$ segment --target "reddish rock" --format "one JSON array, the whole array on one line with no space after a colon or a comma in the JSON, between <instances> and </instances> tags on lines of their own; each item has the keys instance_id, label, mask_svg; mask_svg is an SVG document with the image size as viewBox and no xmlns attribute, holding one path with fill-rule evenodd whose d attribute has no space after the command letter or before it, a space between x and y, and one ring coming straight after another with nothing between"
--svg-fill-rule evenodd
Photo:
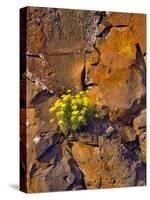
<instances>
[{"instance_id":1,"label":"reddish rock","mask_svg":"<svg viewBox=\"0 0 150 200\"><path fill-rule=\"evenodd\" d=\"M97 40L96 45L97 49L98 48L100 52L101 63L102 62L104 66L109 67L110 67L115 70L116 69L122 69L127 67L131 65L135 59L136 57L136 48L135 46L136 42L130 29L125 27L126 28L112 28L108 34L104 39L101 39Z\"/></svg>"},{"instance_id":2,"label":"reddish rock","mask_svg":"<svg viewBox=\"0 0 150 200\"><path fill-rule=\"evenodd\" d=\"M85 178L86 187L89 189L100 188L101 182L101 180L99 176L98 157L100 157L99 150L99 148L94 148L90 146L79 143L74 143L72 148L72 152L75 159L79 166L79 167L83 173Z\"/></svg>"},{"instance_id":3,"label":"reddish rock","mask_svg":"<svg viewBox=\"0 0 150 200\"><path fill-rule=\"evenodd\" d=\"M112 28L108 34L105 38L97 39L96 46L100 53L100 61L96 66L92 66L87 68L87 81L97 84L90 90L89 95L91 102L96 103L99 107L103 105L108 107L114 112L115 118L125 116L128 112L128 111L132 106L134 102L138 100L139 104L145 94L144 75L144 69L141 70L141 66L144 66L143 62L140 58L143 56L139 53L137 57L136 41L132 33L129 28Z\"/></svg>"},{"instance_id":4,"label":"reddish rock","mask_svg":"<svg viewBox=\"0 0 150 200\"><path fill-rule=\"evenodd\" d=\"M146 45L147 47L146 43L147 41L146 36L147 38L146 31L146 14L134 14L131 19L131 24L130 22L131 29L136 39L137 43L139 43L143 56L146 52Z\"/></svg>"},{"instance_id":5,"label":"reddish rock","mask_svg":"<svg viewBox=\"0 0 150 200\"><path fill-rule=\"evenodd\" d=\"M133 120L133 124L134 128L136 131L137 135L139 135L144 132L145 132L146 128L146 109L145 109L141 111L137 117Z\"/></svg>"},{"instance_id":6,"label":"reddish rock","mask_svg":"<svg viewBox=\"0 0 150 200\"><path fill-rule=\"evenodd\" d=\"M146 133L141 133L143 134L139 135L139 140L141 153L141 157L140 158L145 162L146 162L146 158L147 148L147 138Z\"/></svg>"},{"instance_id":7,"label":"reddish rock","mask_svg":"<svg viewBox=\"0 0 150 200\"><path fill-rule=\"evenodd\" d=\"M87 189L100 188L106 188L125 187L139 185L145 185L145 175L146 171L145 166L132 151L128 150L124 145L120 143L120 138L115 138L113 139L107 139L103 140L103 143L100 148L75 142L73 145L72 150L73 155L79 167L83 173L85 178L84 178ZM142 174L139 176L140 172Z\"/></svg>"},{"instance_id":8,"label":"reddish rock","mask_svg":"<svg viewBox=\"0 0 150 200\"><path fill-rule=\"evenodd\" d=\"M70 148L67 143L64 142L62 145L59 144L60 147L61 145L61 149L58 153L56 149L53 146L51 150L49 147L45 150L50 152L46 155L44 152L43 158L39 160L38 166L34 173L32 174L30 182L30 186L29 191L32 192L41 192L56 191L77 190L81 189L85 189L85 186L82 173L78 167L74 159L70 153ZM47 155L50 158L44 160L44 156L46 159ZM51 139L50 136L49 139Z\"/></svg>"},{"instance_id":9,"label":"reddish rock","mask_svg":"<svg viewBox=\"0 0 150 200\"><path fill-rule=\"evenodd\" d=\"M26 51L27 59L27 66L28 70L31 74L33 79L44 84L50 91L52 89L56 92L61 92L65 89L69 87L77 90L81 89L81 74L83 69L84 63L84 54L85 50L91 50L96 38L97 23L100 17L96 15L96 12L59 9L31 8L27 8L27 52Z\"/></svg>"},{"instance_id":10,"label":"reddish rock","mask_svg":"<svg viewBox=\"0 0 150 200\"><path fill-rule=\"evenodd\" d=\"M135 38L137 43L139 43L140 46L143 54L146 53L146 18L146 14L127 13L123 13L117 12L119 13L114 12L110 12L105 16L107 17L104 17L102 22L99 27L101 33L105 28L106 28L110 26L117 27L129 27L134 35Z\"/></svg>"},{"instance_id":11,"label":"reddish rock","mask_svg":"<svg viewBox=\"0 0 150 200\"><path fill-rule=\"evenodd\" d=\"M131 19L132 16L136 14L127 13L123 13L119 12L115 13L117 12L110 12L107 16L107 20L109 21L112 26L129 26Z\"/></svg>"}]
</instances>

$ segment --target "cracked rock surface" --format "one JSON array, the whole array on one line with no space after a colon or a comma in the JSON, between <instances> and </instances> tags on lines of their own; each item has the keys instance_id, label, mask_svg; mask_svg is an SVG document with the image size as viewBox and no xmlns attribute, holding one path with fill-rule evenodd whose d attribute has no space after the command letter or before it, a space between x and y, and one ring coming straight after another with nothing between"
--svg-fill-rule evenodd
<instances>
[{"instance_id":1,"label":"cracked rock surface","mask_svg":"<svg viewBox=\"0 0 150 200\"><path fill-rule=\"evenodd\" d=\"M142 14L123 13L92 11L59 9L27 7L25 11L27 29L25 39L21 33L21 44L27 45L25 49L21 47L21 59L26 61L26 69L24 69L24 63L21 63L21 128L21 180L21 184L27 192L40 192L106 188L137 186L142 186L146 185L146 16ZM103 116L101 119L91 120L88 125L78 132L72 133L67 138L60 134L57 124L50 125L49 122L50 117L49 108L66 90L71 88L76 92L81 90L88 89L89 100L97 109L100 114L103 112Z\"/></svg>"}]
</instances>

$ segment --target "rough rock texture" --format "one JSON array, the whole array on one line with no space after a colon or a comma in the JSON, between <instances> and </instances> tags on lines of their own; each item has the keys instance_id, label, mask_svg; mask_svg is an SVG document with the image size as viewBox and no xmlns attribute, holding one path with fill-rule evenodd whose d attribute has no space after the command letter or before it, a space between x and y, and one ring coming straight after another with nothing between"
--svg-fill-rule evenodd
<instances>
[{"instance_id":1,"label":"rough rock texture","mask_svg":"<svg viewBox=\"0 0 150 200\"><path fill-rule=\"evenodd\" d=\"M99 149L100 148L77 143L74 144L72 149L74 157L78 163L79 167L83 172L85 179L86 186L88 189L101 188L127 187L128 186L143 185L145 182L145 172L139 177L140 170L145 171L145 167L143 163L137 159L135 155L129 150L125 148L122 144L118 144L118 141L115 139L111 140L107 139L103 142L103 146Z\"/></svg>"},{"instance_id":2,"label":"rough rock texture","mask_svg":"<svg viewBox=\"0 0 150 200\"><path fill-rule=\"evenodd\" d=\"M146 109L145 109L141 111L137 117L133 120L133 124L134 128L138 134L142 133L146 131Z\"/></svg>"},{"instance_id":3,"label":"rough rock texture","mask_svg":"<svg viewBox=\"0 0 150 200\"><path fill-rule=\"evenodd\" d=\"M94 84L95 86L90 90L90 94L91 101L96 103L98 107L107 106L112 112L117 111L114 118L123 117L129 114L129 109L132 113L132 108L134 104L137 104L136 108L134 108L134 113L138 108L143 106L143 100L146 94L145 83L145 64L141 50L138 43L133 34L130 27L111 27L109 32L102 34L97 37L94 50L91 55L92 59L92 63L87 63L87 72L86 81ZM95 58L95 48L98 54L98 58ZM93 60L98 60L94 62Z\"/></svg>"},{"instance_id":4,"label":"rough rock texture","mask_svg":"<svg viewBox=\"0 0 150 200\"><path fill-rule=\"evenodd\" d=\"M54 145L48 148L42 157L37 160L40 162L40 166L37 167L32 175L32 176L30 184L30 191L33 192L37 192L37 189L39 192L52 191L57 191L72 190L85 189L83 177L82 173L78 167L75 160L66 147L66 144L61 145L59 143L58 145Z\"/></svg>"},{"instance_id":5,"label":"rough rock texture","mask_svg":"<svg viewBox=\"0 0 150 200\"><path fill-rule=\"evenodd\" d=\"M27 26L26 35L26 49L21 48L21 61L25 58L26 70L24 70L24 63L21 64L21 118L21 176L21 185L28 192L40 192L103 188L135 186L141 186L146 184L146 16L142 14L88 11L60 9L36 8L29 7L25 9ZM66 138L59 130L57 124L50 125L49 120L52 117L49 112L49 108L63 92L71 88L76 92L80 90L89 90L89 101L95 106L101 117L100 119L91 120L88 125L78 132L72 133ZM21 43L25 39L21 31Z\"/></svg>"},{"instance_id":6,"label":"rough rock texture","mask_svg":"<svg viewBox=\"0 0 150 200\"><path fill-rule=\"evenodd\" d=\"M85 11L56 9L34 8L28 8L27 19L28 26L27 31L27 51L26 53L28 57L27 62L28 70L31 74L32 78L43 83L49 90L52 89L58 92L63 90L68 87L76 89L81 89L81 73L83 69L84 65L84 57L85 51L90 51L95 41L98 19L99 21L99 16L96 15L96 12ZM65 80L64 76L69 78L66 79Z\"/></svg>"}]
</instances>

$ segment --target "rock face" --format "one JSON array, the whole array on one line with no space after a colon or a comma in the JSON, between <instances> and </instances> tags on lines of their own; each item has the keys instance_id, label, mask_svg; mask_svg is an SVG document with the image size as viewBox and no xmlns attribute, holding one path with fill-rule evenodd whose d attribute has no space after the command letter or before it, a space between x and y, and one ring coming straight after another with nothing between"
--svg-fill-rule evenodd
<instances>
[{"instance_id":1,"label":"rock face","mask_svg":"<svg viewBox=\"0 0 150 200\"><path fill-rule=\"evenodd\" d=\"M146 94L145 87L145 65L142 53L138 43L131 30L130 27L114 27L112 26L108 32L101 35L96 39L95 48L90 56L92 57L92 62L87 64L87 83L90 82L94 83L95 85L91 90L89 94L92 102L96 102L98 107L105 106L109 107L109 111L110 110L114 112L117 110L117 114L115 114L115 118L127 116L129 109L130 113L134 104L138 104L136 109L142 106L144 98ZM97 50L98 54L97 63L93 61L95 58L95 49Z\"/></svg>"},{"instance_id":2,"label":"rock face","mask_svg":"<svg viewBox=\"0 0 150 200\"><path fill-rule=\"evenodd\" d=\"M58 9L32 8L27 8L27 21L28 25L27 32L27 51L26 53L28 57L27 61L28 71L32 74L32 78L43 83L49 90L52 89L57 92L62 91L66 88L70 87L76 89L76 90L81 89L81 73L83 69L84 65L84 57L85 51L90 51L95 41L98 19L99 21L99 16L96 15L96 12L87 11L65 10ZM69 77L65 80L64 77Z\"/></svg>"},{"instance_id":3,"label":"rock face","mask_svg":"<svg viewBox=\"0 0 150 200\"><path fill-rule=\"evenodd\" d=\"M141 186L146 185L146 62L146 16L142 14L136 14L108 12L88 11L60 9L38 8L30 7L22 10L22 17L21 21L22 27L26 26L25 32L21 31L21 89L21 110L20 114L21 120L21 133L20 137L21 141L21 186L25 192L40 192L72 190L137 186ZM90 121L87 126L78 132L72 133L67 137L62 134L56 124L51 125L49 122L51 116L49 112L49 108L67 89L71 89L75 92L87 89L90 103L96 108L100 118ZM23 48L23 44L26 44L26 48Z\"/></svg>"},{"instance_id":4,"label":"rock face","mask_svg":"<svg viewBox=\"0 0 150 200\"><path fill-rule=\"evenodd\" d=\"M145 167L143 163L137 159L135 155L129 150L127 149L121 144L118 145L116 139L111 140L107 139L103 142L103 147L100 148L96 147L89 146L82 144L75 143L72 150L74 157L78 163L79 167L83 173L85 178L86 188L90 189L99 188L108 188L123 187L139 185L143 185L145 182ZM139 175L140 171L144 172L139 178Z\"/></svg>"}]
</instances>

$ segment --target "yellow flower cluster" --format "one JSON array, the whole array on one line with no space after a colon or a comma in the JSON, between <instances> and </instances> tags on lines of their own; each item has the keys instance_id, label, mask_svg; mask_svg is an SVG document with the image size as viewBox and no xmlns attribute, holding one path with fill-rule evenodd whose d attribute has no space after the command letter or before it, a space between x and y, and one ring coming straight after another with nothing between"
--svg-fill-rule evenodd
<instances>
[{"instance_id":1,"label":"yellow flower cluster","mask_svg":"<svg viewBox=\"0 0 150 200\"><path fill-rule=\"evenodd\" d=\"M80 129L81 127L82 126L87 124L88 117L89 107L88 99L85 91L80 91L78 94L74 95L73 95L71 90L67 90L67 93L63 95L55 102L53 106L49 109L50 113L55 113L58 125L63 133L66 134L70 131L76 131ZM52 119L51 118L50 123L52 123L56 120Z\"/></svg>"}]
</instances>

